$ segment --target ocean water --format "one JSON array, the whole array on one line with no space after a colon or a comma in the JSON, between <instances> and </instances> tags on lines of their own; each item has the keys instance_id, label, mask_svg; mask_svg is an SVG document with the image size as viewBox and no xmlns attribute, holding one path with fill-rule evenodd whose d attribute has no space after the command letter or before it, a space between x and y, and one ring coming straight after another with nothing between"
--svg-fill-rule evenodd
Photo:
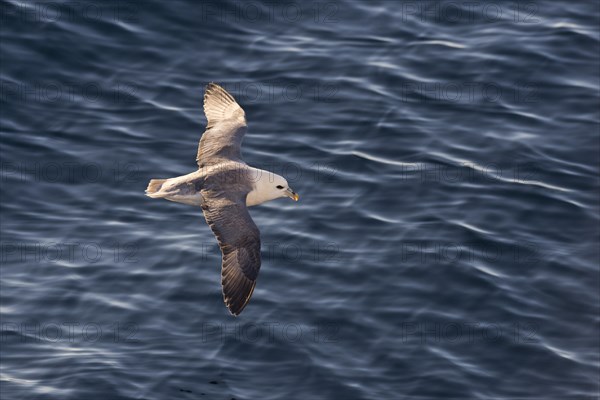
<instances>
[{"instance_id":1,"label":"ocean water","mask_svg":"<svg viewBox=\"0 0 600 400\"><path fill-rule=\"evenodd\" d=\"M441 1L318 1L313 2L161 1L53 1L1 0L1 143L0 396L7 399L597 399L599 394L599 308L600 7L595 1ZM206 124L201 105L205 85L214 80L230 91L246 111L249 128L243 147L248 164L284 175L301 197L298 204L283 198L250 210L262 234L263 262L254 296L240 317L232 317L223 304L220 285L220 253L199 209L143 196L148 180L193 172L197 145Z\"/></svg>"}]
</instances>

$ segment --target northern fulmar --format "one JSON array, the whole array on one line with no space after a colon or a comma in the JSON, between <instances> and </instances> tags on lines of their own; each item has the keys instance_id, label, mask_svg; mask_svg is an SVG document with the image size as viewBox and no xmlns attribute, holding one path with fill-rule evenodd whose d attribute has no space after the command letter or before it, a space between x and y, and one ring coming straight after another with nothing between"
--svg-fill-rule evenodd
<instances>
[{"instance_id":1,"label":"northern fulmar","mask_svg":"<svg viewBox=\"0 0 600 400\"><path fill-rule=\"evenodd\" d=\"M199 169L189 174L169 179L152 179L146 190L146 195L152 198L161 198L202 208L205 219L217 239L222 255L222 265L221 280L224 301L231 314L238 316L252 297L261 263L260 232L250 215L247 207L256 205L282 197L288 197L298 202L299 196L289 186L287 181L283 177L271 172L251 167L244 162L241 155L241 144L247 129L247 125L244 111L227 91L215 83L210 83L206 89L204 97L204 110L207 120L207 127L200 140L196 159Z\"/></svg>"}]
</instances>

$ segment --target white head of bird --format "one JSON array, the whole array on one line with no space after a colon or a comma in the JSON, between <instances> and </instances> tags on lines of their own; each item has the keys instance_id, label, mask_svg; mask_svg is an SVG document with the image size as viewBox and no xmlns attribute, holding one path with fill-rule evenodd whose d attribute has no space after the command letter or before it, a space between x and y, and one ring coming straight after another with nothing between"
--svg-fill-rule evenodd
<instances>
[{"instance_id":1,"label":"white head of bird","mask_svg":"<svg viewBox=\"0 0 600 400\"><path fill-rule=\"evenodd\" d=\"M247 206L257 205L268 201L283 197L288 197L296 201L300 200L298 195L289 185L286 179L279 175L263 170L258 170L259 172L254 180L254 189L248 193L246 200Z\"/></svg>"}]
</instances>

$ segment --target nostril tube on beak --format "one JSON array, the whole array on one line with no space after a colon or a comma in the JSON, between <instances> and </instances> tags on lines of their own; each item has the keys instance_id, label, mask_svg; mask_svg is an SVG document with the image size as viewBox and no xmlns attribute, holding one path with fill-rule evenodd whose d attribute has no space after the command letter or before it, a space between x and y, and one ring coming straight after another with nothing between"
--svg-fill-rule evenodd
<instances>
[{"instance_id":1,"label":"nostril tube on beak","mask_svg":"<svg viewBox=\"0 0 600 400\"><path fill-rule=\"evenodd\" d=\"M289 197L295 201L298 201L299 199L299 195L292 190L291 188L287 188L286 192L286 196Z\"/></svg>"}]
</instances>

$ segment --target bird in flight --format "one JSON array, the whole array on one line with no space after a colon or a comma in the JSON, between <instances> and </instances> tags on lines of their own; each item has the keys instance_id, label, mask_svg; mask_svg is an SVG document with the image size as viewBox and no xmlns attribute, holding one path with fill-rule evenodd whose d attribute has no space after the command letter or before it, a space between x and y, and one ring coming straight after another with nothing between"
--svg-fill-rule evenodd
<instances>
[{"instance_id":1,"label":"bird in flight","mask_svg":"<svg viewBox=\"0 0 600 400\"><path fill-rule=\"evenodd\" d=\"M161 198L172 201L201 207L205 218L216 238L222 254L222 264L221 281L224 301L231 314L238 316L248 303L254 290L261 263L260 232L250 215L247 207L256 205L282 197L288 197L298 202L299 196L291 188L283 177L271 172L251 167L244 162L241 155L241 144L247 129L247 125L244 111L227 91L215 83L210 83L206 89L204 97L204 112L208 122L199 144L196 160L199 168L195 171L186 175L167 179L151 179L145 193L152 198Z\"/></svg>"}]
</instances>

